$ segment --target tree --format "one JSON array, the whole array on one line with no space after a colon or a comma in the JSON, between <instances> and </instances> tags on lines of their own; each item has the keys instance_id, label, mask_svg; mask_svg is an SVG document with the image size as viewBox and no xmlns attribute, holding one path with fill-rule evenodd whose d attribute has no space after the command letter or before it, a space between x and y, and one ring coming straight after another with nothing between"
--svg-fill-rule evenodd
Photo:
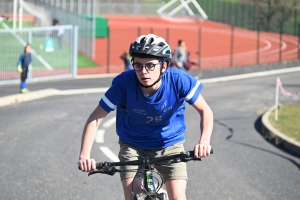
<instances>
[{"instance_id":1,"label":"tree","mask_svg":"<svg viewBox=\"0 0 300 200\"><path fill-rule=\"evenodd\" d=\"M284 25L284 23L288 21L294 13L295 12L293 12L296 7L300 5L300 1L298 0L245 0L247 1L255 4L256 6L256 23L264 27L268 31L275 28L276 29Z\"/></svg>"}]
</instances>

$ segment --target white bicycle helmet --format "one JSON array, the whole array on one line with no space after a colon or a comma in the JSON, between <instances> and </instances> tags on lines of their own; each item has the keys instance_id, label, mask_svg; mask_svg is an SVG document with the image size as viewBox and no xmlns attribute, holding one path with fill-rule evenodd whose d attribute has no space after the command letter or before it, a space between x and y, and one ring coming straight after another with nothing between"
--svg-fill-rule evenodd
<instances>
[{"instance_id":1,"label":"white bicycle helmet","mask_svg":"<svg viewBox=\"0 0 300 200\"><path fill-rule=\"evenodd\" d=\"M149 34L147 35L142 35L137 38L135 42L131 43L129 51L130 54L146 54L159 57L165 60L169 61L172 59L172 55L170 47L165 41L162 37L158 37L157 35L153 34Z\"/></svg>"}]
</instances>

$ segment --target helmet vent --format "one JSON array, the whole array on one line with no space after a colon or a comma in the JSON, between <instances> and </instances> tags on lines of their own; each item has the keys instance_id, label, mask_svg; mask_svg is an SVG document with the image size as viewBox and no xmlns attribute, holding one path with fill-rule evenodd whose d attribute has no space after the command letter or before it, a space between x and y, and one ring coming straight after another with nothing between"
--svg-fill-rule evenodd
<instances>
[{"instance_id":1,"label":"helmet vent","mask_svg":"<svg viewBox=\"0 0 300 200\"><path fill-rule=\"evenodd\" d=\"M145 39L145 38L144 36L141 40L140 44L141 42L141 44L144 43Z\"/></svg>"},{"instance_id":2,"label":"helmet vent","mask_svg":"<svg viewBox=\"0 0 300 200\"><path fill-rule=\"evenodd\" d=\"M152 44L154 40L155 39L151 38L150 37L149 44Z\"/></svg>"},{"instance_id":3,"label":"helmet vent","mask_svg":"<svg viewBox=\"0 0 300 200\"><path fill-rule=\"evenodd\" d=\"M158 45L158 46L163 47L165 44L162 42L161 41Z\"/></svg>"}]
</instances>

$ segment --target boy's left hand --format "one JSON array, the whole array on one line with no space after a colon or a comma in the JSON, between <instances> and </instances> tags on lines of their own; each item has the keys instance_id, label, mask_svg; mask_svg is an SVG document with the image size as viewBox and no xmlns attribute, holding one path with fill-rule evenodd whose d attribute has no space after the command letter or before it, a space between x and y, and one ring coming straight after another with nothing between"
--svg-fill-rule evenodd
<instances>
[{"instance_id":1,"label":"boy's left hand","mask_svg":"<svg viewBox=\"0 0 300 200\"><path fill-rule=\"evenodd\" d=\"M32 65L29 65L28 68L29 71L33 70L32 69Z\"/></svg>"},{"instance_id":2,"label":"boy's left hand","mask_svg":"<svg viewBox=\"0 0 300 200\"><path fill-rule=\"evenodd\" d=\"M205 157L210 155L211 147L211 145L206 143L202 143L195 145L194 150L194 156L197 157Z\"/></svg>"},{"instance_id":3,"label":"boy's left hand","mask_svg":"<svg viewBox=\"0 0 300 200\"><path fill-rule=\"evenodd\" d=\"M17 67L17 71L20 73L24 72L23 71L22 67L19 65Z\"/></svg>"}]
</instances>

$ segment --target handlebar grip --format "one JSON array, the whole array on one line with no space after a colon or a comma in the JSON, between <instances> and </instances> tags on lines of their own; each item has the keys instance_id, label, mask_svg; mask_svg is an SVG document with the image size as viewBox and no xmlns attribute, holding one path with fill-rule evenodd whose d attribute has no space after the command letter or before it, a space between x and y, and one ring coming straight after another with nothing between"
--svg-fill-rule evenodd
<instances>
[{"instance_id":1,"label":"handlebar grip","mask_svg":"<svg viewBox=\"0 0 300 200\"><path fill-rule=\"evenodd\" d=\"M189 151L188 150L187 155L193 157L194 155L194 150L193 151ZM210 154L213 154L213 149L211 149Z\"/></svg>"},{"instance_id":2,"label":"handlebar grip","mask_svg":"<svg viewBox=\"0 0 300 200\"><path fill-rule=\"evenodd\" d=\"M96 169L101 169L103 166L104 165L103 162L98 162L100 163L96 163Z\"/></svg>"},{"instance_id":3,"label":"handlebar grip","mask_svg":"<svg viewBox=\"0 0 300 200\"><path fill-rule=\"evenodd\" d=\"M104 165L103 162L98 162L100 163L96 163L96 169L101 169L103 166ZM81 170L80 166L78 166L78 169Z\"/></svg>"}]
</instances>

